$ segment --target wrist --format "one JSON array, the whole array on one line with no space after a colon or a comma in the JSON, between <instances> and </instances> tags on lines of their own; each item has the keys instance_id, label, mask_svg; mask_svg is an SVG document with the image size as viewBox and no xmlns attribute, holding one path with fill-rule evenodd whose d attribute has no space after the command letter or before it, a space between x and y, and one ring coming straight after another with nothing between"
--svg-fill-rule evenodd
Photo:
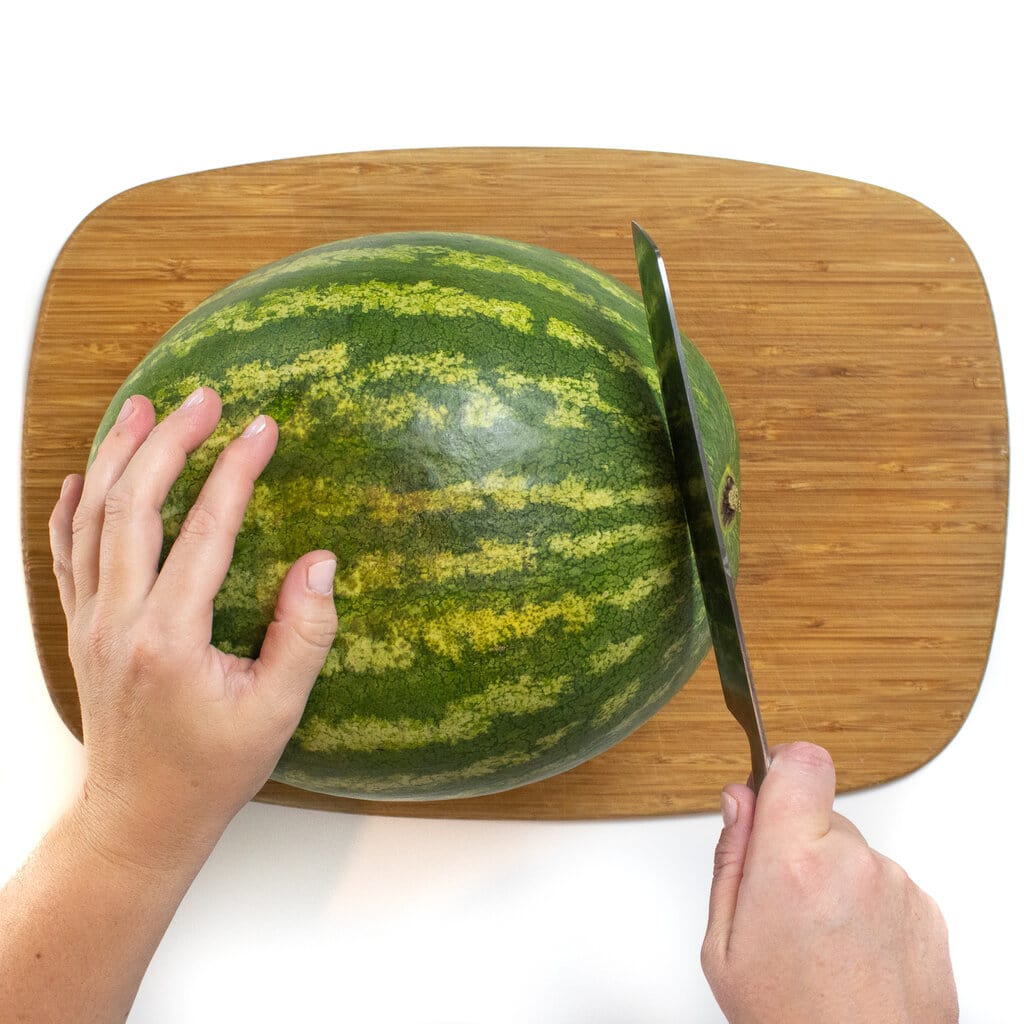
<instances>
[{"instance_id":1,"label":"wrist","mask_svg":"<svg viewBox=\"0 0 1024 1024\"><path fill-rule=\"evenodd\" d=\"M67 826L74 830L82 846L121 872L152 883L154 876L194 877L212 851L224 828L208 821L180 814L164 804L126 797L87 777L67 816Z\"/></svg>"}]
</instances>

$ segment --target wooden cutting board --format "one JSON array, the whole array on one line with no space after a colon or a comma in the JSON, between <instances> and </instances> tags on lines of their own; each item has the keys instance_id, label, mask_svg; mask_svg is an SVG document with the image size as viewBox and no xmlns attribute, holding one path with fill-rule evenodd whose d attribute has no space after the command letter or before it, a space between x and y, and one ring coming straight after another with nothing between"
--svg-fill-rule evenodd
<instances>
[{"instance_id":1,"label":"wooden cutting board","mask_svg":"<svg viewBox=\"0 0 1024 1024\"><path fill-rule=\"evenodd\" d=\"M1008 495L1008 440L1005 396L993 319L982 276L963 240L938 215L907 197L866 184L770 166L668 154L601 150L485 148L376 152L295 159L203 172L147 184L111 198L80 223L58 257L43 298L30 368L23 439L23 546L35 637L47 685L64 722L80 736L79 709L47 541L47 519L65 473L82 469L98 420L121 381L165 330L211 292L261 264L331 240L391 230L434 229L487 233L544 245L580 257L638 288L629 225L634 218L651 231L666 259L682 325L715 367L731 402L741 435L744 488L743 550L738 595L770 742L811 739L832 750L842 791L899 777L929 760L950 741L969 712L985 669L1000 589ZM747 777L745 738L723 704L712 657L656 718L609 752L565 775L494 797L407 805L340 800L269 783L259 798L299 806L402 815L496 818L598 818L714 809L722 784Z\"/></svg>"}]
</instances>

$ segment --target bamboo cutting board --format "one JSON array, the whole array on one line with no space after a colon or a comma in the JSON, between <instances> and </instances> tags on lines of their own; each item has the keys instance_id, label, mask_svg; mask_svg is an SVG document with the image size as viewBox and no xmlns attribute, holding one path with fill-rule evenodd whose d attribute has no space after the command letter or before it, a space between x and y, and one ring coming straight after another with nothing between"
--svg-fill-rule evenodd
<instances>
[{"instance_id":1,"label":"bamboo cutting board","mask_svg":"<svg viewBox=\"0 0 1024 1024\"><path fill-rule=\"evenodd\" d=\"M536 243L580 257L638 288L629 225L634 218L650 231L665 255L682 327L708 357L728 395L741 433L744 519L738 595L770 743L809 738L831 749L843 791L910 773L949 743L972 706L986 665L1000 588L1007 508L1008 440L1004 391L993 319L982 277L965 243L942 218L905 196L848 180L757 164L645 152L557 149L441 149L334 155L228 168L154 182L115 196L88 216L66 242L44 292L30 368L23 439L23 545L33 624L45 679L61 717L80 736L80 716L47 540L47 520L65 473L82 469L98 421L121 381L165 330L207 295L257 266L313 245L368 233L416 229L478 232ZM396 804L341 800L269 783L260 799L302 806L399 815L499 818L595 818L676 813L717 808L719 789L749 772L745 739L723 704L712 657L664 710L613 750L562 776L493 797L433 803Z\"/></svg>"}]
</instances>

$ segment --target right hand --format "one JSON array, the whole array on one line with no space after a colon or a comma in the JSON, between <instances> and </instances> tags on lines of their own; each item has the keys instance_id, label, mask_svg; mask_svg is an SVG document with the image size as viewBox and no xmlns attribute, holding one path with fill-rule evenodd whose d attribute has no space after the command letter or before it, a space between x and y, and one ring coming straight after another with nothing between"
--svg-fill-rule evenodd
<instances>
[{"instance_id":1,"label":"right hand","mask_svg":"<svg viewBox=\"0 0 1024 1024\"><path fill-rule=\"evenodd\" d=\"M872 850L852 823L833 811L835 772L828 752L807 742L779 747L757 798L746 786L729 785L722 794L725 826L716 853L708 925L701 962L715 996L731 1024L950 1024L959 1018L945 923L936 904L914 884L897 864Z\"/></svg>"}]
</instances>

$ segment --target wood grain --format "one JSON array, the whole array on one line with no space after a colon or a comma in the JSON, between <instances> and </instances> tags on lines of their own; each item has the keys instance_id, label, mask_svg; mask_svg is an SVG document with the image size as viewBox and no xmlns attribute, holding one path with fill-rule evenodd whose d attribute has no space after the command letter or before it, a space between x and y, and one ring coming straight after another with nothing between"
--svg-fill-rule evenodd
<instances>
[{"instance_id":1,"label":"wood grain","mask_svg":"<svg viewBox=\"0 0 1024 1024\"><path fill-rule=\"evenodd\" d=\"M41 306L28 383L23 441L23 547L35 638L47 685L63 720L80 736L79 710L47 541L47 520L64 474L82 468L98 420L121 381L165 330L207 295L262 263L339 238L390 230L435 229L488 233L545 245L588 261L638 287L628 222L635 218L651 232L666 259L682 325L713 364L729 396L741 434L744 484L743 552L738 594L770 742L810 738L833 751L841 790L867 786L911 772L947 745L969 713L986 665L1000 588L1007 508L1008 441L1005 399L995 329L983 279L965 243L941 217L905 196L854 181L763 165L657 153L560 149L449 149L333 155L230 168L158 181L115 196L89 215L70 237L54 266ZM599 818L714 809L722 785L749 772L744 736L724 708L712 658L654 720L607 753L563 776L489 798L412 804L345 801L269 783L259 799L302 806L399 815L499 818Z\"/></svg>"}]
</instances>

